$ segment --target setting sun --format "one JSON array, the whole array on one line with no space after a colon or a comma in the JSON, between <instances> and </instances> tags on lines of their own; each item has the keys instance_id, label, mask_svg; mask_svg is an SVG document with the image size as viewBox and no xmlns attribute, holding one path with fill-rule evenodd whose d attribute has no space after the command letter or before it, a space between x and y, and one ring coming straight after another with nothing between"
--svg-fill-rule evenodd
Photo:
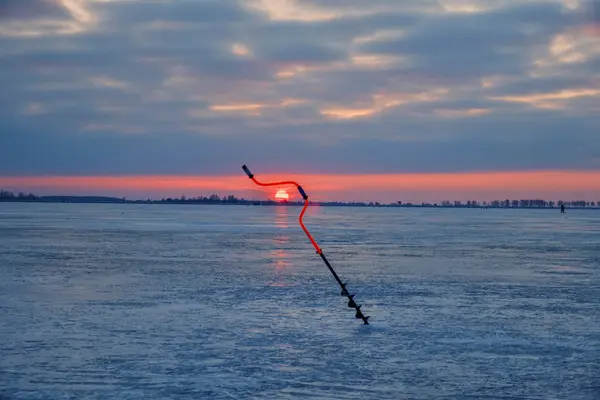
<instances>
[{"instance_id":1,"label":"setting sun","mask_svg":"<svg viewBox=\"0 0 600 400\"><path fill-rule=\"evenodd\" d=\"M278 190L275 195L275 199L282 201L284 200L288 200L289 198L289 194L284 190Z\"/></svg>"}]
</instances>

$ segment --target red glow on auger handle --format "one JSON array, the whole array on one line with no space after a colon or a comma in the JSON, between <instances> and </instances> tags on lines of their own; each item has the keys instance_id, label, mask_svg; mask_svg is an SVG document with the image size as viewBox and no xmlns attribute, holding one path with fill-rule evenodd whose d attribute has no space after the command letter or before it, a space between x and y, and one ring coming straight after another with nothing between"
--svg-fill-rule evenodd
<instances>
[{"instance_id":1,"label":"red glow on auger handle","mask_svg":"<svg viewBox=\"0 0 600 400\"><path fill-rule=\"evenodd\" d=\"M267 183L259 182L245 165L242 167L251 180L255 183L260 186L266 187L271 186L280 186L293 185L297 187L301 195L305 201L304 206L300 214L299 219L299 223L305 233L306 234L318 253L321 254L322 251L310 233L305 226L303 222L303 217L307 207L309 203L308 197L302 188L297 182L293 181L285 181L273 182Z\"/></svg>"},{"instance_id":2,"label":"red glow on auger handle","mask_svg":"<svg viewBox=\"0 0 600 400\"><path fill-rule=\"evenodd\" d=\"M296 186L299 192L305 201L298 220L301 227L307 236L317 252L323 260L334 277L342 289L341 294L343 296L347 296L349 300L348 303L348 307L356 309L355 318L362 319L366 326L368 323L369 316L364 316L360 309L362 305L357 305L353 299L356 294L350 294L346 288L347 284L342 282L334 270L325 256L322 250L318 245L304 224L303 219L304 215L309 204L308 196L302 187L296 181L284 181L265 183L258 181L245 164L242 168L251 180L259 186L277 186L292 185Z\"/></svg>"}]
</instances>

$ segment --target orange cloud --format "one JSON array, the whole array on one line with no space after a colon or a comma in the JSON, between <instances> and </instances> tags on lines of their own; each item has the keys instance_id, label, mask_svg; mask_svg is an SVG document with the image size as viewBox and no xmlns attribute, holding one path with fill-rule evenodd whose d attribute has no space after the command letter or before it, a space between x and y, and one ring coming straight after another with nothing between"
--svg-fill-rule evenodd
<instances>
[{"instance_id":1,"label":"orange cloud","mask_svg":"<svg viewBox=\"0 0 600 400\"><path fill-rule=\"evenodd\" d=\"M59 0L58 2L70 13L72 17L81 23L86 24L95 22L96 18L94 14L87 7L86 3L82 0Z\"/></svg>"},{"instance_id":2,"label":"orange cloud","mask_svg":"<svg viewBox=\"0 0 600 400\"><path fill-rule=\"evenodd\" d=\"M103 88L128 89L129 85L125 82L121 81L105 76L96 76L90 78L90 81L94 87Z\"/></svg>"},{"instance_id":3,"label":"orange cloud","mask_svg":"<svg viewBox=\"0 0 600 400\"><path fill-rule=\"evenodd\" d=\"M561 100L569 100L574 98L600 95L600 90L596 89L570 89L568 90L564 90L552 93L545 93L528 95L516 96L492 97L492 99L502 100L511 102L534 103L542 101Z\"/></svg>"},{"instance_id":4,"label":"orange cloud","mask_svg":"<svg viewBox=\"0 0 600 400\"><path fill-rule=\"evenodd\" d=\"M250 49L245 45L241 43L235 43L232 45L231 52L234 54L241 57L250 55L251 53Z\"/></svg>"},{"instance_id":5,"label":"orange cloud","mask_svg":"<svg viewBox=\"0 0 600 400\"><path fill-rule=\"evenodd\" d=\"M524 199L537 197L575 199L600 200L600 171L536 171L529 172L424 173L400 174L361 174L347 175L331 174L315 175L305 174L257 175L258 180L267 181L290 179L298 181L315 200L366 200L389 201L415 199L426 201L438 201L442 199L477 199L504 198L508 196L518 196ZM0 177L0 187L11 190L23 190L47 193L71 194L100 193L119 196L126 194L135 198L151 195L164 197L184 194L188 196L206 195L212 193L241 195L247 198L260 198L271 194L272 188L265 192L241 174L238 176L68 176L28 177Z\"/></svg>"},{"instance_id":6,"label":"orange cloud","mask_svg":"<svg viewBox=\"0 0 600 400\"><path fill-rule=\"evenodd\" d=\"M480 116L489 114L492 110L485 108L471 108L467 109L436 109L434 113L442 117L449 118L472 117Z\"/></svg>"},{"instance_id":7,"label":"orange cloud","mask_svg":"<svg viewBox=\"0 0 600 400\"><path fill-rule=\"evenodd\" d=\"M375 94L371 95L371 101L363 107L334 107L321 109L320 113L325 116L335 119L349 119L369 117L377 113L383 112L387 109L397 107L404 104L411 103L436 101L441 99L444 94L448 93L448 90L444 88L438 88L431 92L413 93L403 93Z\"/></svg>"},{"instance_id":8,"label":"orange cloud","mask_svg":"<svg viewBox=\"0 0 600 400\"><path fill-rule=\"evenodd\" d=\"M542 93L518 96L513 96L491 97L492 100L498 100L508 102L528 104L536 108L549 109L563 110L567 108L567 101L583 97L592 97L600 95L600 90L596 89L569 89L550 93Z\"/></svg>"},{"instance_id":9,"label":"orange cloud","mask_svg":"<svg viewBox=\"0 0 600 400\"><path fill-rule=\"evenodd\" d=\"M301 21L305 22L328 21L340 16L338 12L323 9L323 8L312 6L291 0L259 0L251 4L251 6L265 13L271 21Z\"/></svg>"},{"instance_id":10,"label":"orange cloud","mask_svg":"<svg viewBox=\"0 0 600 400\"><path fill-rule=\"evenodd\" d=\"M241 103L219 104L212 105L208 108L213 112L234 113L241 113L251 115L261 115L261 113L264 109L273 108L281 108L292 107L306 102L302 99L286 98L278 102L268 103Z\"/></svg>"}]
</instances>

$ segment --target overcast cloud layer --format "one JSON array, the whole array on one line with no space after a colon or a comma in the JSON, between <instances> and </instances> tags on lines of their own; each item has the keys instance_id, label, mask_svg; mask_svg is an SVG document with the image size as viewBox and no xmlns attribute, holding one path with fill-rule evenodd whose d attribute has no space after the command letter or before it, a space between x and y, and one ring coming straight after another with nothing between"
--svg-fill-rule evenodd
<instances>
[{"instance_id":1,"label":"overcast cloud layer","mask_svg":"<svg viewBox=\"0 0 600 400\"><path fill-rule=\"evenodd\" d=\"M183 0L161 1L137 0L0 0L0 175L173 174L239 174L239 166L245 162L264 172L351 173L600 169L600 8L589 1L562 0L296 0Z\"/></svg>"}]
</instances>

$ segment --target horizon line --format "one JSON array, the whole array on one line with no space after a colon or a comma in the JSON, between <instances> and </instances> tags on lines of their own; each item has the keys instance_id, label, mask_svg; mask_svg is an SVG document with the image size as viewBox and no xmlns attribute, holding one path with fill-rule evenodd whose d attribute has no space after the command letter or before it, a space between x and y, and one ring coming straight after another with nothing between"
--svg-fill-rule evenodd
<instances>
[{"instance_id":1,"label":"horizon line","mask_svg":"<svg viewBox=\"0 0 600 400\"><path fill-rule=\"evenodd\" d=\"M402 197L413 202L431 201L440 202L446 198L476 199L537 198L557 198L562 197L566 200L584 199L597 201L600 197L600 170L558 170L518 171L416 173L313 174L257 173L258 179L273 180L294 180L302 184L311 198L321 201L336 201L343 198L352 201L388 201ZM197 196L201 193L227 192L237 196L247 192L262 197L269 196L270 191L257 188L240 169L240 175L177 175L173 174L85 175L56 175L0 176L0 186L8 190L44 193L52 192L91 193L114 193L119 197L127 196L152 197L168 197L176 193ZM289 192L293 199L295 193Z\"/></svg>"},{"instance_id":2,"label":"horizon line","mask_svg":"<svg viewBox=\"0 0 600 400\"><path fill-rule=\"evenodd\" d=\"M76 199L91 198L100 198L130 202L204 202L209 201L232 202L228 198L233 195L235 201L250 202L268 202L295 205L300 205L304 204L304 200L279 200L271 198L267 199L250 198L238 197L230 193L223 194L213 193L209 195L191 196L183 195L178 197L174 196L164 196L160 198L145 198L141 197L135 198L106 194L53 194L41 195L31 192L14 192L0 187L0 192L9 193L15 197L0 196L0 202L7 199L11 199L27 201L27 197L17 197L21 194L28 197L33 196L35 200L53 198L72 198ZM382 202L374 200L357 201L353 200L308 200L312 203L318 204L323 203L334 203L351 205L356 204L403 205L412 205L417 206L422 205L441 206L445 204L449 206L474 204L478 206L484 206L497 202L502 204L527 201L528 202L539 202L552 203L557 205L561 203L572 203L581 202L592 203L600 205L600 199L590 201L585 199L573 200L565 200L558 198L553 198L549 199L540 197L518 198L497 197L492 199L456 200L449 198L440 202L436 201L407 202L400 200L388 202ZM218 196L219 199L211 200L211 196Z\"/></svg>"},{"instance_id":3,"label":"horizon line","mask_svg":"<svg viewBox=\"0 0 600 400\"><path fill-rule=\"evenodd\" d=\"M329 205L401 207L417 207L466 208L470 207L487 208L559 208L561 204L585 208L600 208L600 201L572 200L533 198L507 199L479 200L470 200L466 202L459 200L445 200L441 202L423 202L415 203L399 201L394 201L386 203L381 203L377 201L352 201L346 200L320 201L308 200L315 205ZM71 199L75 200L96 199L103 199L111 203L172 203L176 204L185 203L227 203L234 204L267 203L273 205L296 205L300 206L304 204L304 200L284 200L243 198L238 198L234 195L221 195L214 193L209 196L187 197L164 197L160 199L153 199L131 198L106 195L72 195L64 194L44 195L40 196L33 193L16 193L0 188L0 202L36 202L53 199ZM25 197L18 197L22 194Z\"/></svg>"}]
</instances>

